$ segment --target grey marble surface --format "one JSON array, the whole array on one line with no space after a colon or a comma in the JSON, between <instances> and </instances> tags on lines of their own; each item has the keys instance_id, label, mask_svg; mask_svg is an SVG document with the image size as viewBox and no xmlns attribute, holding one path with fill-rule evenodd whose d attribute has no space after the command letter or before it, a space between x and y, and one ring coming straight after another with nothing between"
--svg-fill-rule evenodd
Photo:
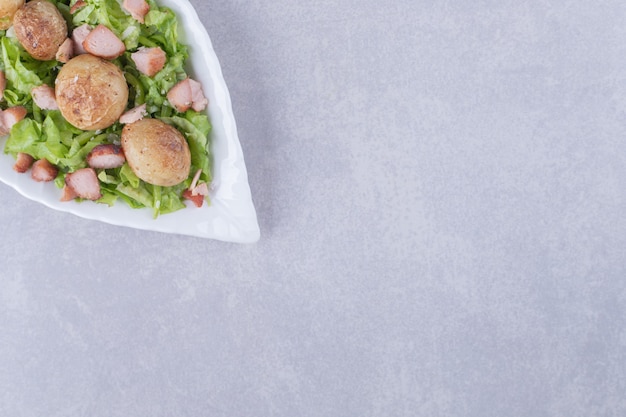
<instances>
[{"instance_id":1,"label":"grey marble surface","mask_svg":"<svg viewBox=\"0 0 626 417\"><path fill-rule=\"evenodd\" d=\"M212 39L230 89L262 235L257 245L239 245L112 226L53 211L0 184L0 415L13 417L138 416L325 416L625 416L626 410L626 6L623 1L508 1L451 2L347 0L293 1L192 0Z\"/></svg>"}]
</instances>

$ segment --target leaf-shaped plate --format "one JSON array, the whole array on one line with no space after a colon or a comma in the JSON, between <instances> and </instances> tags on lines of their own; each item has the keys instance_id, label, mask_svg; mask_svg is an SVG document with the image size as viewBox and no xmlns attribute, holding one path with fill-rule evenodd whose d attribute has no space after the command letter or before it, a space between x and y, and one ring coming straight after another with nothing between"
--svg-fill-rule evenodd
<instances>
[{"instance_id":1,"label":"leaf-shaped plate","mask_svg":"<svg viewBox=\"0 0 626 417\"><path fill-rule=\"evenodd\" d=\"M87 201L83 202L61 202L59 189L52 183L39 183L32 180L29 173L19 174L13 170L14 159L0 151L0 180L13 188L24 196L54 209L74 214L81 217L116 225L146 230L195 236L233 242L250 243L257 241L261 237L248 182L247 173L228 90L222 74L220 65L207 32L192 5L186 0L160 0L158 4L171 8L178 16L181 41L189 47L188 73L202 83L205 94L209 100L208 113L212 125L213 181L211 188L211 205L204 204L202 208L190 207L153 219L152 209L132 209L120 200L112 207ZM5 138L0 140L0 149L4 148Z\"/></svg>"}]
</instances>

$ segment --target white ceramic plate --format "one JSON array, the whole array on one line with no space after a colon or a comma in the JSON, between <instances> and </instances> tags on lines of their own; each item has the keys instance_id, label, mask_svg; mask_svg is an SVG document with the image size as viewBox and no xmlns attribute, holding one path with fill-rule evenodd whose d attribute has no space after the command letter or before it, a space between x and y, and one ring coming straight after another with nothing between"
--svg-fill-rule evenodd
<instances>
[{"instance_id":1,"label":"white ceramic plate","mask_svg":"<svg viewBox=\"0 0 626 417\"><path fill-rule=\"evenodd\" d=\"M110 224L160 232L181 234L233 242L250 243L257 241L261 237L247 177L247 172L234 118L229 93L222 74L220 65L207 32L192 5L186 0L159 0L159 4L170 8L178 15L182 42L189 46L188 73L202 83L205 94L209 100L208 114L212 125L213 178L210 207L205 203L202 208L191 207L153 219L151 209L131 209L122 201L117 201L113 207L91 202L60 202L61 191L52 183L38 183L32 180L29 173L19 174L13 170L14 159L0 151L0 180L13 188L26 197L54 209L71 213L84 218L105 222ZM0 142L0 150L4 149L5 137Z\"/></svg>"}]
</instances>

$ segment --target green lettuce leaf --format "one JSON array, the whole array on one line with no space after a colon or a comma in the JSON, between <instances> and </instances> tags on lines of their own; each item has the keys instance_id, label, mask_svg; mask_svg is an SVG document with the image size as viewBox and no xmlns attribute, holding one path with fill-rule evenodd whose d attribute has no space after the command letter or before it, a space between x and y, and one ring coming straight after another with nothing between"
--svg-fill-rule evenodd
<instances>
[{"instance_id":1,"label":"green lettuce leaf","mask_svg":"<svg viewBox=\"0 0 626 417\"><path fill-rule=\"evenodd\" d=\"M184 115L184 117L178 116L173 116L160 119L174 126L183 133L187 140L191 151L191 171L194 173L199 169L203 170L200 178L210 184L211 180L211 155L209 147L208 137L211 127L208 118L205 114L189 110Z\"/></svg>"},{"instance_id":2,"label":"green lettuce leaf","mask_svg":"<svg viewBox=\"0 0 626 417\"><path fill-rule=\"evenodd\" d=\"M10 38L5 36L0 40L0 45L2 57L1 68L5 73L6 80L7 84L4 92L4 96L9 106L24 105L32 100L30 92L32 88L46 83L51 84L56 75L56 61L50 61L44 62L38 61L29 56L19 44L15 38Z\"/></svg>"}]
</instances>

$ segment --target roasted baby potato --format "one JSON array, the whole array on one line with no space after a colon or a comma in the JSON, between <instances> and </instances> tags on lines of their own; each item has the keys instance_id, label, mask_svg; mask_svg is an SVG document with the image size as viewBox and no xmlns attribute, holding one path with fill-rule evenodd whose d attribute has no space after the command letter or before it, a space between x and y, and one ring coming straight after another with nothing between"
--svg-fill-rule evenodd
<instances>
[{"instance_id":1,"label":"roasted baby potato","mask_svg":"<svg viewBox=\"0 0 626 417\"><path fill-rule=\"evenodd\" d=\"M84 54L73 58L61 67L55 85L55 92L57 103L62 114L68 122L79 129L88 130L94 130L107 128L117 121L127 106L129 91L123 72L114 64L106 60L88 54Z\"/></svg>"},{"instance_id":2,"label":"roasted baby potato","mask_svg":"<svg viewBox=\"0 0 626 417\"><path fill-rule=\"evenodd\" d=\"M17 39L27 52L35 59L44 61L54 59L61 44L64 42L68 35L67 23L55 5L45 0L34 0L26 3L16 11L12 21Z\"/></svg>"},{"instance_id":3,"label":"roasted baby potato","mask_svg":"<svg viewBox=\"0 0 626 417\"><path fill-rule=\"evenodd\" d=\"M180 183L186 179L190 173L191 158L188 143L180 131L158 119L146 118L124 126L121 137L121 144L129 166L139 178L150 184L164 186L172 186Z\"/></svg>"}]
</instances>

